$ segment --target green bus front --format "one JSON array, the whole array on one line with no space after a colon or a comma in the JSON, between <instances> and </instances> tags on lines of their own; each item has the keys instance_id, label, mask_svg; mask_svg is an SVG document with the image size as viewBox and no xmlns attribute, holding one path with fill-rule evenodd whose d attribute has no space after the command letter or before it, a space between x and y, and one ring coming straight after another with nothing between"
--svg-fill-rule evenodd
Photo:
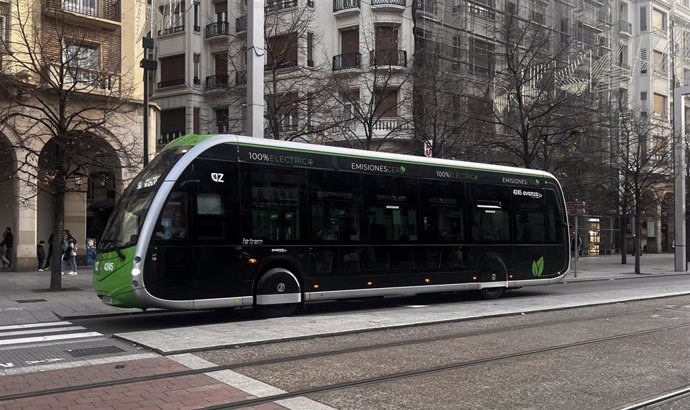
<instances>
[{"instance_id":1,"label":"green bus front","mask_svg":"<svg viewBox=\"0 0 690 410\"><path fill-rule=\"evenodd\" d=\"M149 306L143 302L134 294L132 271L137 243L142 227L152 201L159 187L170 170L187 151L189 147L181 146L166 150L154 159L130 184L119 200L98 245L94 267L93 284L95 291L104 303L114 306L132 308L144 308Z\"/></svg>"}]
</instances>

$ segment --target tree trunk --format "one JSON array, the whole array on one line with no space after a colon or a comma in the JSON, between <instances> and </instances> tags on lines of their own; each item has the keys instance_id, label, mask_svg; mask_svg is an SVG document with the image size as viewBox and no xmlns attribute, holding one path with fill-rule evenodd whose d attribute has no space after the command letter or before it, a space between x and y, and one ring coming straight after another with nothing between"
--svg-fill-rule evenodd
<instances>
[{"instance_id":1,"label":"tree trunk","mask_svg":"<svg viewBox=\"0 0 690 410\"><path fill-rule=\"evenodd\" d=\"M627 216L624 209L623 212L619 217L619 246L621 258L621 264L627 264L627 248L626 239L627 229L626 231L627 223Z\"/></svg>"},{"instance_id":2,"label":"tree trunk","mask_svg":"<svg viewBox=\"0 0 690 410\"><path fill-rule=\"evenodd\" d=\"M64 223L65 195L64 189L60 189L58 188L55 196L55 203L53 219L54 223L52 228L53 236L53 252L50 263L51 271L50 290L61 290L62 273L62 258L63 254L62 250Z\"/></svg>"},{"instance_id":3,"label":"tree trunk","mask_svg":"<svg viewBox=\"0 0 690 410\"><path fill-rule=\"evenodd\" d=\"M635 230L634 243L635 265L635 274L640 274L640 267L641 245L641 233L640 229L641 229L640 217L641 209L637 204L635 207ZM637 202L639 203L639 199Z\"/></svg>"}]
</instances>

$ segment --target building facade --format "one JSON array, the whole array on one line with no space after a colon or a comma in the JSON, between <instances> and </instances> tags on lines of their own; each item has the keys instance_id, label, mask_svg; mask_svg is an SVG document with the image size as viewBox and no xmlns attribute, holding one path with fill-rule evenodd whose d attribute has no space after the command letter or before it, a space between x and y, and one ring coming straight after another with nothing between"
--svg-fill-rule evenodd
<instances>
[{"instance_id":1,"label":"building facade","mask_svg":"<svg viewBox=\"0 0 690 410\"><path fill-rule=\"evenodd\" d=\"M17 270L36 269L36 245L41 239L47 243L53 227L55 210L58 205L50 192L52 183L49 169L62 159L56 136L71 133L80 137L75 142L80 147L65 166L71 172L64 204L64 225L80 243L79 258L83 263L88 238L98 239L118 197L127 183L141 167L142 143L143 71L138 67L142 52L139 46L146 24L146 7L144 3L106 0L0 0L0 34L2 41L3 92L0 96L0 114L4 117L0 132L0 225L11 227L14 233L14 266ZM16 107L24 105L24 113L15 120L9 120ZM56 130L49 124L64 123L64 131ZM55 247L59 251L62 238L56 238ZM70 129L70 123L83 124ZM98 124L91 129L85 124Z\"/></svg>"},{"instance_id":2,"label":"building facade","mask_svg":"<svg viewBox=\"0 0 690 410\"><path fill-rule=\"evenodd\" d=\"M537 167L558 173L565 182L587 187L602 178L600 169L586 177L593 157L609 172L614 172L626 118L647 118L654 126L654 136L636 141L648 151L672 130L672 88L690 82L690 0L370 0L268 0L265 4L266 21L264 137L413 153L439 156ZM152 7L152 34L156 40L155 57L160 61L150 92L160 110L159 147L185 133L246 133L247 4L242 1L157 0ZM567 151L553 154L564 160L555 166L552 159L524 159L494 149L512 136L515 113L526 106L515 107L516 97L534 101L546 82L552 95L577 95L580 116L597 118L585 132L572 127L557 144L586 146L578 157L567 158ZM582 223L592 225L591 254L617 249L613 225L621 211L617 182L589 193L570 189L574 198L587 199L589 216ZM643 232L639 232L649 251L668 250L673 236L671 188L663 174L654 188L645 194ZM522 66L514 67L519 52L510 52L514 45L523 52ZM520 82L518 89L510 89L511 69L513 83Z\"/></svg>"}]
</instances>

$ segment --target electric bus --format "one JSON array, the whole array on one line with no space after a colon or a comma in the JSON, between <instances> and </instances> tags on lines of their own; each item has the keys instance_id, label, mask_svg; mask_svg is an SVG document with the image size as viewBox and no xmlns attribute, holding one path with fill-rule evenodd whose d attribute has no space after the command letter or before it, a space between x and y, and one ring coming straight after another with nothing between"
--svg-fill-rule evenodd
<instances>
[{"instance_id":1,"label":"electric bus","mask_svg":"<svg viewBox=\"0 0 690 410\"><path fill-rule=\"evenodd\" d=\"M267 316L289 315L307 301L475 290L490 299L501 297L506 289L551 284L562 280L569 267L568 225L562 190L555 177L544 171L228 135L187 135L170 142L126 188L119 200L98 245L93 280L96 293L105 304L126 308L202 309L252 306Z\"/></svg>"}]
</instances>

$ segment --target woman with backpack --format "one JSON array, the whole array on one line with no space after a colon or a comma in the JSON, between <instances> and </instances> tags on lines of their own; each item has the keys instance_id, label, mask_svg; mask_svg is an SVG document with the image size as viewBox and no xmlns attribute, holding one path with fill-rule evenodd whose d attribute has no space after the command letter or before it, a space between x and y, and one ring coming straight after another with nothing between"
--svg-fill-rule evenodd
<instances>
[{"instance_id":1,"label":"woman with backpack","mask_svg":"<svg viewBox=\"0 0 690 410\"><path fill-rule=\"evenodd\" d=\"M71 270L66 273L69 275L78 275L77 268L76 258L77 252L77 244L75 238L71 234L69 230L64 230L63 235L63 244L62 251L63 249L62 264L62 274L65 275L65 263L68 262L70 265Z\"/></svg>"}]
</instances>

